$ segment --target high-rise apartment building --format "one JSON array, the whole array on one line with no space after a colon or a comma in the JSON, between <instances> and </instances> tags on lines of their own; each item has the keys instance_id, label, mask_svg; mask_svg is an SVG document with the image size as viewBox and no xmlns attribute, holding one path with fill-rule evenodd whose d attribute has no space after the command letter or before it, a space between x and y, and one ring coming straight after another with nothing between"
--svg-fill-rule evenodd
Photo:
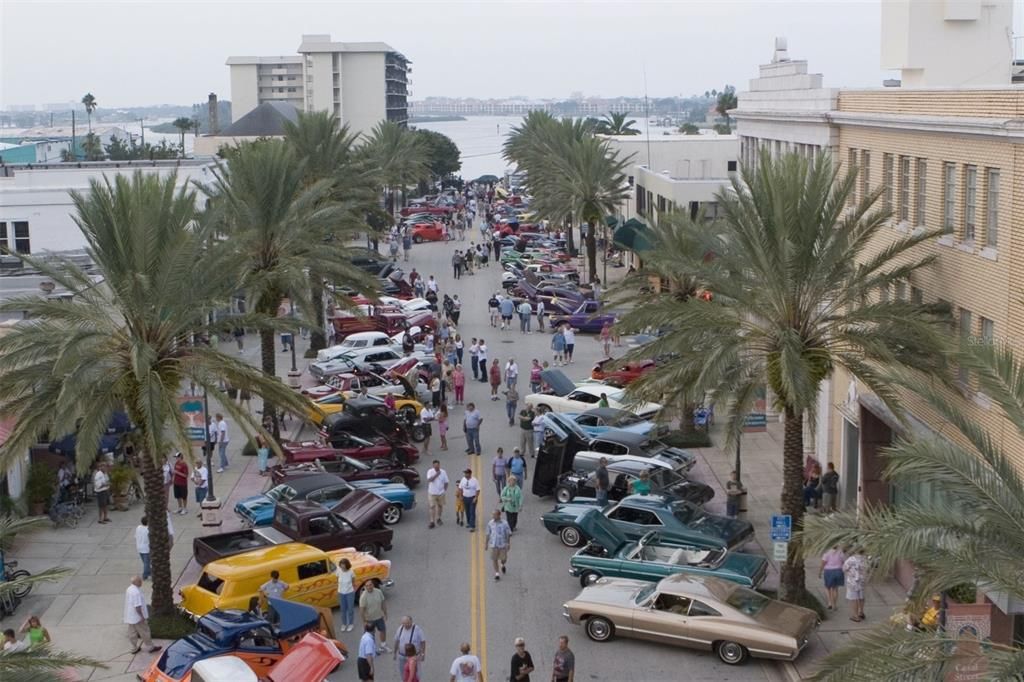
<instances>
[{"instance_id":1,"label":"high-rise apartment building","mask_svg":"<svg viewBox=\"0 0 1024 682\"><path fill-rule=\"evenodd\" d=\"M408 107L410 62L398 51L383 42L344 43L331 41L329 34L303 35L297 55L272 57L228 57L227 64L231 70L232 117L235 121L265 102L281 102L290 104L300 111L326 111L334 113L343 124L348 124L353 131L368 133L379 121L386 120L404 124L408 119Z\"/></svg>"}]
</instances>

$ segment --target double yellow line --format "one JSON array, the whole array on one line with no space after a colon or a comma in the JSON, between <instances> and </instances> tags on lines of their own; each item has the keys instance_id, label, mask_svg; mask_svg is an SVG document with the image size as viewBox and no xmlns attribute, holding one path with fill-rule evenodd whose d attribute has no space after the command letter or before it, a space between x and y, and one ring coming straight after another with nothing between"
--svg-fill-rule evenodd
<instances>
[{"instance_id":1,"label":"double yellow line","mask_svg":"<svg viewBox=\"0 0 1024 682\"><path fill-rule=\"evenodd\" d=\"M488 569L486 551L486 525L490 517L483 504L485 483L479 456L469 456L469 466L480 482L480 490L476 499L476 533L469 533L470 583L471 646L473 652L480 658L483 679L487 680L487 629L486 596Z\"/></svg>"}]
</instances>

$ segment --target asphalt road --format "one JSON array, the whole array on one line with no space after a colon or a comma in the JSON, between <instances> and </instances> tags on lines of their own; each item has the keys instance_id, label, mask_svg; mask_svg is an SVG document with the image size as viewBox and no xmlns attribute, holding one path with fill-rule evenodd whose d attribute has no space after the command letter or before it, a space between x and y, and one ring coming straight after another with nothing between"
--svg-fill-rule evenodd
<instances>
[{"instance_id":1,"label":"asphalt road","mask_svg":"<svg viewBox=\"0 0 1024 682\"><path fill-rule=\"evenodd\" d=\"M737 668L723 664L712 654L622 638L602 645L588 640L580 627L571 625L562 616L561 604L579 593L579 582L567 573L571 551L545 530L538 518L554 505L552 498L540 499L527 491L518 530L513 537L507 574L495 583L482 532L470 533L454 524L452 491L445 510L445 525L428 530L425 482L417 491L417 508L407 514L395 530L394 549L385 556L391 560L395 585L387 592L389 639L403 614L408 614L424 629L428 645L420 679L431 682L448 680L449 668L461 642L468 642L484 664L485 680L507 680L514 637L523 636L537 668L531 679L550 681L552 658L559 635L567 634L576 657L576 680L622 680L661 682L692 680L751 680L784 679L774 663L754 661ZM521 335L518 330L502 332L489 326L486 302L492 292L499 290L501 267L495 263L455 282L449 261L455 249L467 246L468 242L416 244L406 270L414 266L424 277L433 274L441 285L441 293L458 294L464 303L459 333L466 339L484 337L491 356L503 364L511 355L520 365L520 396L528 392L528 367L532 358L551 360L548 334ZM475 401L484 416L481 436L483 457L465 456L461 406L450 409L449 450L441 453L435 428L430 455L420 460L421 473L436 456L454 484L467 466L479 473L482 491L477 524L485 524L497 498L490 474L490 461L499 445L509 454L518 443L518 426L508 427L504 401L491 402L489 385L467 381L467 401ZM572 379L585 377L602 351L594 336L577 335L576 361L565 370ZM401 679L387 653L376 680ZM331 679L356 679L353 660ZM338 634L355 654L360 632Z\"/></svg>"}]
</instances>

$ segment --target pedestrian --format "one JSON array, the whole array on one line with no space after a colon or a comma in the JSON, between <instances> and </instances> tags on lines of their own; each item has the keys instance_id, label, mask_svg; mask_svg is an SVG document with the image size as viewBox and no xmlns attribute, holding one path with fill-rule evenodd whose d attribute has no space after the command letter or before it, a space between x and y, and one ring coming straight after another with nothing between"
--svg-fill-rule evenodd
<instances>
[{"instance_id":1,"label":"pedestrian","mask_svg":"<svg viewBox=\"0 0 1024 682\"><path fill-rule=\"evenodd\" d=\"M508 359L504 369L504 376L507 388L515 388L518 380L518 376L519 368L513 357Z\"/></svg>"},{"instance_id":2,"label":"pedestrian","mask_svg":"<svg viewBox=\"0 0 1024 682\"><path fill-rule=\"evenodd\" d=\"M555 653L553 659L553 664L552 682L574 682L575 664L574 652L568 647L569 637L562 634L559 638L558 648Z\"/></svg>"},{"instance_id":3,"label":"pedestrian","mask_svg":"<svg viewBox=\"0 0 1024 682\"><path fill-rule=\"evenodd\" d=\"M867 561L861 549L857 547L852 550L844 561L842 566L846 591L846 598L851 607L851 613L850 620L856 622L865 620L864 609L864 591L868 570Z\"/></svg>"},{"instance_id":4,"label":"pedestrian","mask_svg":"<svg viewBox=\"0 0 1024 682\"><path fill-rule=\"evenodd\" d=\"M456 366L452 373L452 381L454 392L455 404L458 405L462 404L464 400L466 377L461 363L456 365Z\"/></svg>"},{"instance_id":5,"label":"pedestrian","mask_svg":"<svg viewBox=\"0 0 1024 682\"><path fill-rule=\"evenodd\" d=\"M490 326L497 327L500 314L500 301L499 294L495 293L488 299L488 306Z\"/></svg>"},{"instance_id":6,"label":"pedestrian","mask_svg":"<svg viewBox=\"0 0 1024 682\"><path fill-rule=\"evenodd\" d=\"M425 659L426 649L427 644L422 627L414 622L410 615L403 615L394 640L393 658L396 662L399 675L403 682L407 682L405 675L408 661L412 660L413 672L418 675L416 665Z\"/></svg>"},{"instance_id":7,"label":"pedestrian","mask_svg":"<svg viewBox=\"0 0 1024 682\"><path fill-rule=\"evenodd\" d=\"M464 269L466 274L470 275L474 275L473 269L474 261L474 250L472 247L473 242L470 242L470 248L467 248L464 252Z\"/></svg>"},{"instance_id":8,"label":"pedestrian","mask_svg":"<svg viewBox=\"0 0 1024 682\"><path fill-rule=\"evenodd\" d=\"M47 629L41 623L40 618L36 615L31 615L21 626L18 633L27 635L26 639L29 647L34 647L38 645L51 643L51 637Z\"/></svg>"},{"instance_id":9,"label":"pedestrian","mask_svg":"<svg viewBox=\"0 0 1024 682\"><path fill-rule=\"evenodd\" d=\"M534 672L535 668L530 654L526 649L525 641L521 636L514 639L514 645L515 649L511 659L510 677L509 678L510 682L530 682L530 673Z\"/></svg>"},{"instance_id":10,"label":"pedestrian","mask_svg":"<svg viewBox=\"0 0 1024 682\"><path fill-rule=\"evenodd\" d=\"M479 342L478 351L478 361L480 376L479 378L480 382L487 382L488 376L488 367L487 363L488 355L488 350L484 340L481 338Z\"/></svg>"},{"instance_id":11,"label":"pedestrian","mask_svg":"<svg viewBox=\"0 0 1024 682\"><path fill-rule=\"evenodd\" d=\"M386 619L387 611L385 598L382 590L377 588L373 580L368 580L364 583L359 602L360 615L365 625L370 626L378 632L380 643L376 653L379 654L391 651L387 644L386 629Z\"/></svg>"},{"instance_id":12,"label":"pedestrian","mask_svg":"<svg viewBox=\"0 0 1024 682\"><path fill-rule=\"evenodd\" d=\"M141 560L143 569L142 578L144 581L149 579L151 574L150 569L150 542L147 516L143 516L135 530L135 536L136 548Z\"/></svg>"},{"instance_id":13,"label":"pedestrian","mask_svg":"<svg viewBox=\"0 0 1024 682\"><path fill-rule=\"evenodd\" d=\"M575 330L569 325L565 325L564 328L563 334L565 346L565 364L572 364L575 344Z\"/></svg>"},{"instance_id":14,"label":"pedestrian","mask_svg":"<svg viewBox=\"0 0 1024 682\"><path fill-rule=\"evenodd\" d=\"M426 475L428 483L429 511L430 517L428 527L433 528L437 525L443 525L443 509L449 484L449 479L445 470L441 468L439 460L435 459L432 464L432 468L428 470Z\"/></svg>"},{"instance_id":15,"label":"pedestrian","mask_svg":"<svg viewBox=\"0 0 1024 682\"><path fill-rule=\"evenodd\" d=\"M738 474L735 470L730 472L730 478L725 487L727 496L726 503L726 515L730 518L736 518L739 511L739 505L741 496L747 492L738 479Z\"/></svg>"},{"instance_id":16,"label":"pedestrian","mask_svg":"<svg viewBox=\"0 0 1024 682\"><path fill-rule=\"evenodd\" d=\"M2 651L13 653L23 651L27 649L29 645L26 642L18 640L15 632L13 628L8 628L3 631L3 640Z\"/></svg>"},{"instance_id":17,"label":"pedestrian","mask_svg":"<svg viewBox=\"0 0 1024 682\"><path fill-rule=\"evenodd\" d=\"M609 401L606 393L602 392L599 397L598 406L600 408L609 408Z\"/></svg>"},{"instance_id":18,"label":"pedestrian","mask_svg":"<svg viewBox=\"0 0 1024 682\"><path fill-rule=\"evenodd\" d=\"M188 490L189 468L188 464L184 460L183 455L180 451L175 453L174 458L174 463L172 469L172 480L173 494L177 504L178 508L175 513L183 515L187 513L187 498Z\"/></svg>"},{"instance_id":19,"label":"pedestrian","mask_svg":"<svg viewBox=\"0 0 1024 682\"><path fill-rule=\"evenodd\" d=\"M404 261L407 262L409 261L409 255L412 248L412 238L407 229L403 235L402 240L402 244L404 256Z\"/></svg>"},{"instance_id":20,"label":"pedestrian","mask_svg":"<svg viewBox=\"0 0 1024 682\"><path fill-rule=\"evenodd\" d=\"M502 447L497 447L495 458L492 461L492 476L497 495L500 499L501 492L505 484L508 473L508 460L504 455L504 451Z\"/></svg>"},{"instance_id":21,"label":"pedestrian","mask_svg":"<svg viewBox=\"0 0 1024 682\"><path fill-rule=\"evenodd\" d=\"M107 471L108 466L106 462L98 462L93 477L93 487L97 502L98 510L98 523L102 524L111 523L108 515L108 511L110 499L110 477Z\"/></svg>"},{"instance_id":22,"label":"pedestrian","mask_svg":"<svg viewBox=\"0 0 1024 682\"><path fill-rule=\"evenodd\" d=\"M506 413L508 420L508 424L510 427L515 425L519 395L515 386L514 385L504 391L506 398Z\"/></svg>"},{"instance_id":23,"label":"pedestrian","mask_svg":"<svg viewBox=\"0 0 1024 682\"><path fill-rule=\"evenodd\" d=\"M290 588L289 584L281 580L279 571L273 569L270 573L270 579L259 587L259 596L269 605L269 599L284 599L283 595Z\"/></svg>"},{"instance_id":24,"label":"pedestrian","mask_svg":"<svg viewBox=\"0 0 1024 682\"><path fill-rule=\"evenodd\" d=\"M352 631L354 627L354 600L355 596L354 575L350 561L346 558L341 558L338 563L335 573L338 583L338 593L339 607L342 624L341 631Z\"/></svg>"},{"instance_id":25,"label":"pedestrian","mask_svg":"<svg viewBox=\"0 0 1024 682\"><path fill-rule=\"evenodd\" d=\"M455 508L456 522L458 526L463 527L465 520L465 506L462 494L462 489L456 484L455 491Z\"/></svg>"},{"instance_id":26,"label":"pedestrian","mask_svg":"<svg viewBox=\"0 0 1024 682\"><path fill-rule=\"evenodd\" d=\"M464 348L465 344L460 334L456 334L454 340L454 347L456 355L457 361L455 364L461 365L463 362Z\"/></svg>"},{"instance_id":27,"label":"pedestrian","mask_svg":"<svg viewBox=\"0 0 1024 682\"><path fill-rule=\"evenodd\" d=\"M363 682L370 682L374 680L375 666L375 660L377 652L374 635L374 625L371 623L364 623L364 632L360 639L358 650L357 669L359 679Z\"/></svg>"},{"instance_id":28,"label":"pedestrian","mask_svg":"<svg viewBox=\"0 0 1024 682\"><path fill-rule=\"evenodd\" d=\"M461 315L462 303L458 294L454 294L452 301L452 309L451 318L454 325L458 326Z\"/></svg>"},{"instance_id":29,"label":"pedestrian","mask_svg":"<svg viewBox=\"0 0 1024 682\"><path fill-rule=\"evenodd\" d=\"M561 327L557 327L552 335L551 348L553 352L553 365L556 366L562 365L565 357L565 335Z\"/></svg>"},{"instance_id":30,"label":"pedestrian","mask_svg":"<svg viewBox=\"0 0 1024 682\"><path fill-rule=\"evenodd\" d=\"M397 262L398 253L399 249L398 239L396 235L391 235L388 239L388 244L389 252L392 262Z\"/></svg>"},{"instance_id":31,"label":"pedestrian","mask_svg":"<svg viewBox=\"0 0 1024 682\"><path fill-rule=\"evenodd\" d=\"M458 483L465 511L465 524L471 533L476 531L476 507L477 497L480 491L479 481L472 474L472 470L468 468L464 470L464 476Z\"/></svg>"},{"instance_id":32,"label":"pedestrian","mask_svg":"<svg viewBox=\"0 0 1024 682\"><path fill-rule=\"evenodd\" d=\"M431 312L437 312L437 308L438 294L436 291L429 289L425 293L424 298L429 304Z\"/></svg>"},{"instance_id":33,"label":"pedestrian","mask_svg":"<svg viewBox=\"0 0 1024 682\"><path fill-rule=\"evenodd\" d=\"M536 310L538 324L538 328L540 332L545 332L545 324L546 308L543 300L538 299Z\"/></svg>"},{"instance_id":34,"label":"pedestrian","mask_svg":"<svg viewBox=\"0 0 1024 682\"><path fill-rule=\"evenodd\" d=\"M419 671L420 658L416 654L416 647L412 644L407 644L404 648L404 654L401 658L402 662L398 667L402 682L420 682Z\"/></svg>"},{"instance_id":35,"label":"pedestrian","mask_svg":"<svg viewBox=\"0 0 1024 682\"><path fill-rule=\"evenodd\" d=\"M227 454L227 449L230 439L228 429L228 424L221 413L216 413L216 419L218 452L220 460L220 467L217 473L222 473L229 465Z\"/></svg>"},{"instance_id":36,"label":"pedestrian","mask_svg":"<svg viewBox=\"0 0 1024 682\"><path fill-rule=\"evenodd\" d=\"M235 327L232 331L232 335L235 340L239 355L242 355L244 351L244 342L245 330L240 327Z\"/></svg>"},{"instance_id":37,"label":"pedestrian","mask_svg":"<svg viewBox=\"0 0 1024 682\"><path fill-rule=\"evenodd\" d=\"M821 485L821 470L819 464L814 463L810 473L806 478L803 491L804 507L819 507L819 502L822 496Z\"/></svg>"},{"instance_id":38,"label":"pedestrian","mask_svg":"<svg viewBox=\"0 0 1024 682\"><path fill-rule=\"evenodd\" d=\"M428 276L426 284L426 289L431 292L437 295L439 291L439 285L432 274Z\"/></svg>"},{"instance_id":39,"label":"pedestrian","mask_svg":"<svg viewBox=\"0 0 1024 682\"><path fill-rule=\"evenodd\" d=\"M453 276L455 280L460 280L462 271L463 263L461 252L456 249L451 259L451 263L453 270Z\"/></svg>"},{"instance_id":40,"label":"pedestrian","mask_svg":"<svg viewBox=\"0 0 1024 682\"><path fill-rule=\"evenodd\" d=\"M416 281L420 279L420 275L414 266L410 272L408 276L409 285L415 288Z\"/></svg>"},{"instance_id":41,"label":"pedestrian","mask_svg":"<svg viewBox=\"0 0 1024 682\"><path fill-rule=\"evenodd\" d=\"M501 398L498 395L498 390L502 382L502 374L498 359L494 358L488 372L490 387L491 385L491 401L497 401Z\"/></svg>"},{"instance_id":42,"label":"pedestrian","mask_svg":"<svg viewBox=\"0 0 1024 682\"><path fill-rule=\"evenodd\" d=\"M836 544L822 556L819 571L819 578L823 578L827 596L827 610L835 610L838 596L838 589L844 585L844 572L843 568L846 557L839 545Z\"/></svg>"},{"instance_id":43,"label":"pedestrian","mask_svg":"<svg viewBox=\"0 0 1024 682\"><path fill-rule=\"evenodd\" d=\"M447 403L443 403L437 413L436 420L437 420L440 445L440 451L447 451L448 449L447 437L449 417Z\"/></svg>"},{"instance_id":44,"label":"pedestrian","mask_svg":"<svg viewBox=\"0 0 1024 682\"><path fill-rule=\"evenodd\" d=\"M595 483L596 493L595 495L598 506L602 508L608 504L610 484L607 466L607 458L601 457L597 468L595 472Z\"/></svg>"},{"instance_id":45,"label":"pedestrian","mask_svg":"<svg viewBox=\"0 0 1024 682\"><path fill-rule=\"evenodd\" d=\"M204 462L200 459L194 467L192 476L196 501L200 508L200 512L196 516L202 517L201 506L206 497L208 489L209 477L209 472Z\"/></svg>"},{"instance_id":46,"label":"pedestrian","mask_svg":"<svg viewBox=\"0 0 1024 682\"><path fill-rule=\"evenodd\" d=\"M474 380L479 379L479 342L475 337L471 339L471 343L469 349L471 369Z\"/></svg>"},{"instance_id":47,"label":"pedestrian","mask_svg":"<svg viewBox=\"0 0 1024 682\"><path fill-rule=\"evenodd\" d=\"M436 409L440 407L442 394L441 385L441 379L439 375L435 373L431 379L429 387L431 394L432 406Z\"/></svg>"},{"instance_id":48,"label":"pedestrian","mask_svg":"<svg viewBox=\"0 0 1024 682\"><path fill-rule=\"evenodd\" d=\"M494 580L499 581L502 574L507 573L508 552L510 548L512 530L508 523L503 519L501 508L493 510L492 518L488 523L486 531L487 546L491 552L491 558L494 571Z\"/></svg>"},{"instance_id":49,"label":"pedestrian","mask_svg":"<svg viewBox=\"0 0 1024 682\"><path fill-rule=\"evenodd\" d=\"M251 413L252 410L251 405L251 392L249 388L245 387L243 388L239 388L239 406L244 409L247 413Z\"/></svg>"},{"instance_id":50,"label":"pedestrian","mask_svg":"<svg viewBox=\"0 0 1024 682\"><path fill-rule=\"evenodd\" d=\"M467 440L467 447L466 454L474 454L479 455L483 452L480 443L480 429L483 419L482 415L476 408L475 404L471 402L466 405L466 410L464 414L464 423L463 427Z\"/></svg>"},{"instance_id":51,"label":"pedestrian","mask_svg":"<svg viewBox=\"0 0 1024 682\"><path fill-rule=\"evenodd\" d=\"M422 444L422 454L426 456L429 452L430 442L432 434L432 424L437 416L431 405L427 405L422 408L420 415L420 420L424 437Z\"/></svg>"},{"instance_id":52,"label":"pedestrian","mask_svg":"<svg viewBox=\"0 0 1024 682\"><path fill-rule=\"evenodd\" d=\"M838 493L839 475L836 471L834 463L829 462L825 473L821 478L821 489L822 491L821 510L824 513L836 512L836 502Z\"/></svg>"},{"instance_id":53,"label":"pedestrian","mask_svg":"<svg viewBox=\"0 0 1024 682\"><path fill-rule=\"evenodd\" d=\"M509 471L516 479L517 484L521 489L527 477L527 470L528 468L526 460L521 449L517 447L513 449L513 454L509 461Z\"/></svg>"},{"instance_id":54,"label":"pedestrian","mask_svg":"<svg viewBox=\"0 0 1024 682\"><path fill-rule=\"evenodd\" d=\"M529 377L531 392L536 393L540 392L542 382L541 371L542 373L542 368L537 358L532 360L532 364L530 370L530 377Z\"/></svg>"},{"instance_id":55,"label":"pedestrian","mask_svg":"<svg viewBox=\"0 0 1024 682\"><path fill-rule=\"evenodd\" d=\"M461 655L453 660L450 670L450 675L449 682L484 682L480 661L478 657L471 654L471 647L469 643L462 643L460 646Z\"/></svg>"},{"instance_id":56,"label":"pedestrian","mask_svg":"<svg viewBox=\"0 0 1024 682\"><path fill-rule=\"evenodd\" d=\"M511 328L511 323L515 309L515 303L511 297L503 297L499 303L499 307L501 318L501 330L504 331Z\"/></svg>"},{"instance_id":57,"label":"pedestrian","mask_svg":"<svg viewBox=\"0 0 1024 682\"><path fill-rule=\"evenodd\" d=\"M519 412L519 423L520 433L519 450L525 453L529 453L531 457L535 456L535 452L533 434L533 421L536 415L531 406L527 405L524 410Z\"/></svg>"},{"instance_id":58,"label":"pedestrian","mask_svg":"<svg viewBox=\"0 0 1024 682\"><path fill-rule=\"evenodd\" d=\"M506 519L511 532L515 532L517 526L518 516L523 504L521 481L514 473L510 473L506 480L506 482L500 493L501 509L505 514ZM523 461L517 450L517 456Z\"/></svg>"},{"instance_id":59,"label":"pedestrian","mask_svg":"<svg viewBox=\"0 0 1024 682\"><path fill-rule=\"evenodd\" d=\"M607 359L611 357L611 324L607 320L603 325L600 334L600 339L602 343L604 355Z\"/></svg>"},{"instance_id":60,"label":"pedestrian","mask_svg":"<svg viewBox=\"0 0 1024 682\"><path fill-rule=\"evenodd\" d=\"M534 446L537 454L539 455L543 444L545 423L543 411L539 409L533 421L533 426Z\"/></svg>"},{"instance_id":61,"label":"pedestrian","mask_svg":"<svg viewBox=\"0 0 1024 682\"><path fill-rule=\"evenodd\" d=\"M143 581L141 577L136 575L131 579L131 583L125 592L124 615L124 623L128 626L129 636L129 641L132 647L131 654L138 654L144 646L150 654L159 651L163 648L153 644L148 621L149 614L145 596L141 589Z\"/></svg>"}]
</instances>

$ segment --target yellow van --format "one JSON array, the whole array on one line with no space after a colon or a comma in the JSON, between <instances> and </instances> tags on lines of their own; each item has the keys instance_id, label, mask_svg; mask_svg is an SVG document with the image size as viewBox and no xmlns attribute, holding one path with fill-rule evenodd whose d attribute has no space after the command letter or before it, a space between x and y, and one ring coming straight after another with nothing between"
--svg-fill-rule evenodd
<instances>
[{"instance_id":1,"label":"yellow van","mask_svg":"<svg viewBox=\"0 0 1024 682\"><path fill-rule=\"evenodd\" d=\"M393 583L389 578L391 561L379 559L350 547L327 552L303 543L287 543L262 548L217 560L206 564L197 584L185 586L179 592L181 599L179 607L193 617L199 617L216 608L248 610L252 597L258 597L260 586L269 581L271 571L278 570L281 580L290 586L282 598L319 607L333 608L337 603L337 580L334 573L337 563L346 557L352 565L357 592L367 580L374 580L377 586L388 587Z\"/></svg>"}]
</instances>

